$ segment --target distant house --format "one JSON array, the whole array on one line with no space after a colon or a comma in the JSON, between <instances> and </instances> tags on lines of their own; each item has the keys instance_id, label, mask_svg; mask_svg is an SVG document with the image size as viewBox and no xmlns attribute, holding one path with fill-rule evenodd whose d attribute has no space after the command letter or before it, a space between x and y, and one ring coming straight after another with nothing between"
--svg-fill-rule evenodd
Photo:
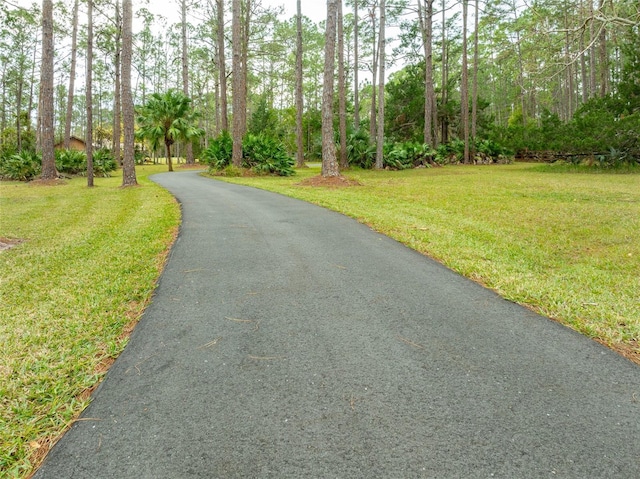
<instances>
[{"instance_id":1,"label":"distant house","mask_svg":"<svg viewBox=\"0 0 640 479\"><path fill-rule=\"evenodd\" d=\"M70 144L69 148L73 150L82 151L86 151L86 145L85 141L81 139L71 135L70 140ZM63 140L55 144L55 149L64 149L64 142Z\"/></svg>"}]
</instances>

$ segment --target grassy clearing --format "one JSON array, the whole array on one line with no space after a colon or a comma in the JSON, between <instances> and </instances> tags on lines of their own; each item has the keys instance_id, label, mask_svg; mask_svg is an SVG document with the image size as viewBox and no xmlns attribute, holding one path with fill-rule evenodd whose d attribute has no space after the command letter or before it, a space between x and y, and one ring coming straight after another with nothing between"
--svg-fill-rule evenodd
<instances>
[{"instance_id":1,"label":"grassy clearing","mask_svg":"<svg viewBox=\"0 0 640 479\"><path fill-rule=\"evenodd\" d=\"M347 176L360 182L362 186L346 188L331 188L300 186L301 180L319 173L317 168L302 170L293 178L234 178L226 180L274 191L322 205L355 218L421 252L437 259L454 270L495 290L505 298L530 307L618 350L640 364L640 241L640 176L600 173L596 175L556 173L540 170L536 165L517 164L504 166L478 167L465 166L392 172L386 171L350 171Z\"/></svg>"},{"instance_id":2,"label":"grassy clearing","mask_svg":"<svg viewBox=\"0 0 640 479\"><path fill-rule=\"evenodd\" d=\"M88 403L87 390L95 386L108 366L125 346L128 331L138 318L151 295L179 223L179 207L168 193L146 179L150 173L166 171L166 166L147 166L137 168L140 187L120 189L121 177L96 178L96 188L88 189L84 178L73 179L59 186L37 186L21 183L0 183L0 237L25 240L17 246L0 254L0 340L2 347L0 362L0 477L26 477L49 446Z\"/></svg>"}]
</instances>

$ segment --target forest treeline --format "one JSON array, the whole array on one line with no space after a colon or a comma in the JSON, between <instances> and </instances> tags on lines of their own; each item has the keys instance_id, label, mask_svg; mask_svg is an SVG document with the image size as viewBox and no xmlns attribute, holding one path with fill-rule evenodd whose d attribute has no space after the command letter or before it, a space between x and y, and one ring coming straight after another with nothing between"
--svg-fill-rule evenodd
<instances>
[{"instance_id":1,"label":"forest treeline","mask_svg":"<svg viewBox=\"0 0 640 479\"><path fill-rule=\"evenodd\" d=\"M181 0L159 16L143 6L129 13L136 28L127 44L123 14L132 2L117 0L47 1L24 8L13 0L2 2L0 38L0 158L28 157L34 165L40 161L43 109L51 104L54 141L68 144L70 136L93 140L86 143L122 159L125 144L127 104L123 81L130 81L128 88L135 113L143 112L152 96L180 91L189 101L192 135L176 135L169 145L188 161L203 156L214 162L230 139L236 152L247 134L253 135L251 144L267 144L279 154L298 155L298 162L323 158L323 120L331 113L333 128L324 132L331 136L341 165L404 167L437 162L497 161L503 155L520 155L525 158L564 158L573 161L640 162L640 4L635 0L471 0L327 0L327 21L316 23L304 16L304 2L297 1L300 14L284 19L282 9L263 6L261 0ZM163 141L139 134L136 144L138 162L146 156L164 155ZM50 3L53 11L53 58L48 60L43 16ZM51 59L53 66L51 89L43 88L43 70ZM327 62L327 47L334 42L331 62ZM132 72L122 75L128 61Z\"/></svg>"}]
</instances>

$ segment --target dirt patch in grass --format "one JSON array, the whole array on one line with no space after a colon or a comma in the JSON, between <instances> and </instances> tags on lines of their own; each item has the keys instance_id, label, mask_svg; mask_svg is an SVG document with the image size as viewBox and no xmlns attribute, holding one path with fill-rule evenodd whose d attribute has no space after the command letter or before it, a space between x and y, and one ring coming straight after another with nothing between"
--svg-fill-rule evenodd
<instances>
[{"instance_id":1,"label":"dirt patch in grass","mask_svg":"<svg viewBox=\"0 0 640 479\"><path fill-rule=\"evenodd\" d=\"M306 179L301 182L296 184L298 186L324 187L331 188L339 188L357 186L362 186L361 182L342 176L336 176L324 177L319 175L312 177Z\"/></svg>"},{"instance_id":2,"label":"dirt patch in grass","mask_svg":"<svg viewBox=\"0 0 640 479\"><path fill-rule=\"evenodd\" d=\"M10 239L2 237L0 237L0 252L6 250L7 250L23 242L25 241L21 239Z\"/></svg>"},{"instance_id":3,"label":"dirt patch in grass","mask_svg":"<svg viewBox=\"0 0 640 479\"><path fill-rule=\"evenodd\" d=\"M57 186L66 185L67 183L66 181L58 178L54 179L45 180L39 179L31 181L27 184L30 186Z\"/></svg>"},{"instance_id":4,"label":"dirt patch in grass","mask_svg":"<svg viewBox=\"0 0 640 479\"><path fill-rule=\"evenodd\" d=\"M198 163L194 163L196 164L180 164L179 167L181 169L203 169L207 168L207 165Z\"/></svg>"}]
</instances>

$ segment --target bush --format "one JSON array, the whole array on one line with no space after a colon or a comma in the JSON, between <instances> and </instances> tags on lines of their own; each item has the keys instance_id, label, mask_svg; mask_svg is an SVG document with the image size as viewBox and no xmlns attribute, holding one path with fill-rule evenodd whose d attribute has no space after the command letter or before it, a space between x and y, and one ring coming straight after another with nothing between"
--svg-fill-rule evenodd
<instances>
[{"instance_id":1,"label":"bush","mask_svg":"<svg viewBox=\"0 0 640 479\"><path fill-rule=\"evenodd\" d=\"M366 131L361 129L352 133L347 136L347 157L349 165L359 167L364 169L368 169L372 168L375 162L376 146L371 144L369 136Z\"/></svg>"},{"instance_id":2,"label":"bush","mask_svg":"<svg viewBox=\"0 0 640 479\"><path fill-rule=\"evenodd\" d=\"M255 135L249 132L245 137L243 143L243 160L242 167L262 175L273 174L281 176L290 176L294 174L294 160L287 152L282 142L275 138L262 134ZM211 142L209 147L204 151L201 157L201 162L208 164L211 171L219 171L226 170L231 165L233 142L229 133L225 131Z\"/></svg>"},{"instance_id":3,"label":"bush","mask_svg":"<svg viewBox=\"0 0 640 479\"><path fill-rule=\"evenodd\" d=\"M221 170L231 164L233 141L228 131L223 131L219 136L211 141L209 147L202 152L200 159L201 162L209 165L212 170Z\"/></svg>"},{"instance_id":4,"label":"bush","mask_svg":"<svg viewBox=\"0 0 640 479\"><path fill-rule=\"evenodd\" d=\"M35 153L27 151L10 155L0 156L0 178L9 180L22 181L28 181L39 175L41 171L41 158Z\"/></svg>"},{"instance_id":5,"label":"bush","mask_svg":"<svg viewBox=\"0 0 640 479\"><path fill-rule=\"evenodd\" d=\"M461 162L464 156L464 141L459 139L455 139L448 143L441 144L437 147L436 152L435 160L439 165L455 164Z\"/></svg>"},{"instance_id":6,"label":"bush","mask_svg":"<svg viewBox=\"0 0 640 479\"><path fill-rule=\"evenodd\" d=\"M56 168L60 173L73 174L71 175L79 174L86 171L87 163L86 154L81 151L69 149L55 151L55 160Z\"/></svg>"},{"instance_id":7,"label":"bush","mask_svg":"<svg viewBox=\"0 0 640 479\"><path fill-rule=\"evenodd\" d=\"M294 160L287 152L282 142L272 137L261 134L257 135L251 134L247 134L244 139L243 146L243 166L251 169L258 174L274 174L280 176L290 176L295 174L294 168Z\"/></svg>"},{"instance_id":8,"label":"bush","mask_svg":"<svg viewBox=\"0 0 640 479\"><path fill-rule=\"evenodd\" d=\"M116 170L117 166L113 154L109 150L105 149L99 149L93 153L93 158L94 174L99 175L105 177L110 177L109 173ZM85 165L85 171L86 169L86 163Z\"/></svg>"}]
</instances>

